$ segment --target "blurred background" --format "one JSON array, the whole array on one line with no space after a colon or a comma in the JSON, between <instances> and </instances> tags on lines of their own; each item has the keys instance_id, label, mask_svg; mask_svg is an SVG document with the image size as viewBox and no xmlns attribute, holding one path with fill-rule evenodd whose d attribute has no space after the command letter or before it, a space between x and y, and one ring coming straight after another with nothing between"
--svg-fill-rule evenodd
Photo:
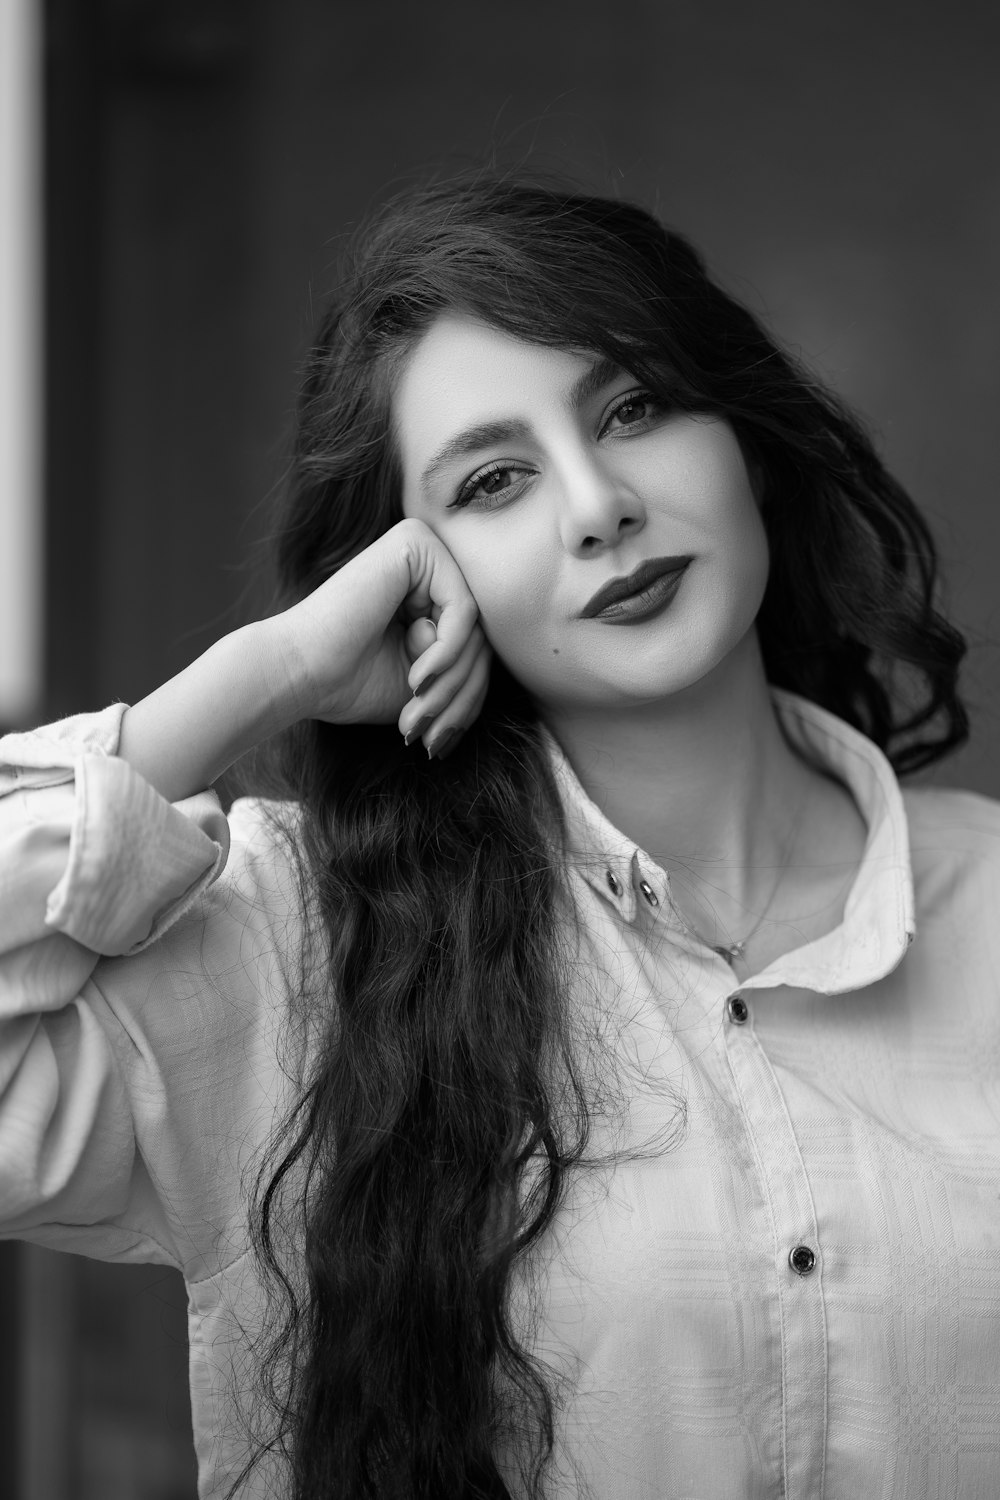
<instances>
[{"instance_id":1,"label":"blurred background","mask_svg":"<svg viewBox=\"0 0 1000 1500\"><path fill-rule=\"evenodd\" d=\"M243 619L254 598L250 560L280 468L298 369L343 234L380 196L436 163L525 162L570 173L591 188L644 202L700 243L716 273L868 419L888 460L929 516L942 549L950 608L972 641L967 681L976 737L936 778L1000 796L997 566L1000 538L1000 288L1000 11L993 3L842 0L835 6L788 0L632 0L632 4L365 0L0 0L0 727L138 698ZM116 1268L8 1245L0 1249L0 1495L26 1500L191 1500L195 1492L186 1386L185 1295L178 1277L159 1268Z\"/></svg>"}]
</instances>

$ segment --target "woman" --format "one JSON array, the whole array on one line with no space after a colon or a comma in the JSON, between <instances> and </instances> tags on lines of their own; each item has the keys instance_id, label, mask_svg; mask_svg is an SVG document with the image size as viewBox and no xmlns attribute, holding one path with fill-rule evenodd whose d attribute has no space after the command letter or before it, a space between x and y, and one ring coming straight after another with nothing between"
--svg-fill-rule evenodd
<instances>
[{"instance_id":1,"label":"woman","mask_svg":"<svg viewBox=\"0 0 1000 1500\"><path fill-rule=\"evenodd\" d=\"M964 792L901 792L894 776L934 762L966 737L955 681L963 642L934 609L935 553L925 525L857 426L706 273L694 250L639 209L540 185L485 178L409 194L364 231L308 363L278 554L281 610L228 638L142 703L7 739L2 832L12 879L3 909L6 1090L0 1116L6 1232L89 1254L178 1264L190 1285L193 1406L202 1495L727 1497L993 1494L1000 1469L997 966L992 953L1000 869L997 808ZM227 821L207 788L240 754L278 735L277 800L236 802Z\"/></svg>"}]
</instances>

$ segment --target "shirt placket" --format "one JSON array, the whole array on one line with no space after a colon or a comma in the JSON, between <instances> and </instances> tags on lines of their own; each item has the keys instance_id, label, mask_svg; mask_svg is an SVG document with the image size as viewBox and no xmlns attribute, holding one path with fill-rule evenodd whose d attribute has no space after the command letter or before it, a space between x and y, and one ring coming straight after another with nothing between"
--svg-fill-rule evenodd
<instances>
[{"instance_id":1,"label":"shirt placket","mask_svg":"<svg viewBox=\"0 0 1000 1500\"><path fill-rule=\"evenodd\" d=\"M641 928L667 923L685 949L698 948L706 968L703 983L708 991L723 977L719 998L724 1018L722 1033L730 1075L769 1208L772 1236L773 1289L780 1309L783 1494L786 1500L823 1500L826 1443L827 1353L819 1233L811 1191L785 1100L753 1024L754 987L738 985L727 964L698 940L672 906L668 883L662 871L636 851L631 866L631 884L636 895L635 919Z\"/></svg>"},{"instance_id":2,"label":"shirt placket","mask_svg":"<svg viewBox=\"0 0 1000 1500\"><path fill-rule=\"evenodd\" d=\"M769 1204L773 1231L773 1262L781 1325L784 1492L788 1500L823 1500L825 1463L828 1357L823 1296L823 1255L812 1195L786 1103L753 1025L754 992L734 984L725 998L725 1044L730 1069Z\"/></svg>"}]
</instances>

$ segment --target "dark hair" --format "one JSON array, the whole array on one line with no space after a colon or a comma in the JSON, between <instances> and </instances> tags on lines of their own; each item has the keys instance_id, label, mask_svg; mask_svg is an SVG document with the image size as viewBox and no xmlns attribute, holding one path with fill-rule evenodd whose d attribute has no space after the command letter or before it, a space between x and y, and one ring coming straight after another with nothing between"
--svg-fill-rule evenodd
<instances>
[{"instance_id":1,"label":"dark hair","mask_svg":"<svg viewBox=\"0 0 1000 1500\"><path fill-rule=\"evenodd\" d=\"M260 1178L253 1225L264 1270L284 1295L285 1316L265 1367L281 1421L275 1445L290 1459L296 1497L423 1497L452 1500L542 1493L559 1391L510 1320L511 1280L551 1223L573 1169L584 1163L593 1115L607 1106L582 1059L587 1049L567 1000L572 928L559 805L535 712L527 696L497 661L484 711L445 763L404 748L395 729L300 723L280 745L282 789L302 809L292 834L302 855L303 901L321 936L320 991L304 985L300 1018L310 1066L301 1099ZM955 685L964 642L935 610L935 550L927 527L854 418L782 351L751 314L710 279L696 250L640 208L545 183L485 176L432 185L397 198L359 233L307 364L277 559L284 602L303 596L401 518L399 476L390 433L391 382L399 360L444 309L463 312L532 343L604 353L681 410L719 414L732 425L758 485L772 564L758 627L768 679L834 711L871 737L903 772L931 763L968 733Z\"/></svg>"}]
</instances>

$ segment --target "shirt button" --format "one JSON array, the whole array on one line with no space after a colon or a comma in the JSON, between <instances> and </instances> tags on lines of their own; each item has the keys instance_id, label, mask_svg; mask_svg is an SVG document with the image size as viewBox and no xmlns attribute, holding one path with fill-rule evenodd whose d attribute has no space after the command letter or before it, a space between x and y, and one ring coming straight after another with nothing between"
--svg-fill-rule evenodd
<instances>
[{"instance_id":1,"label":"shirt button","mask_svg":"<svg viewBox=\"0 0 1000 1500\"><path fill-rule=\"evenodd\" d=\"M729 998L727 1006L729 1018L734 1024L741 1025L747 1021L749 1014L749 1008L743 996L738 993Z\"/></svg>"},{"instance_id":2,"label":"shirt button","mask_svg":"<svg viewBox=\"0 0 1000 1500\"><path fill-rule=\"evenodd\" d=\"M640 881L640 889L644 898L651 907L658 907L659 900L649 883L644 880Z\"/></svg>"},{"instance_id":3,"label":"shirt button","mask_svg":"<svg viewBox=\"0 0 1000 1500\"><path fill-rule=\"evenodd\" d=\"M807 1245L801 1244L794 1247L789 1254L789 1263L793 1271L798 1275L803 1277L809 1275L814 1269L816 1262L815 1252Z\"/></svg>"},{"instance_id":4,"label":"shirt button","mask_svg":"<svg viewBox=\"0 0 1000 1500\"><path fill-rule=\"evenodd\" d=\"M623 888L621 883L612 870L608 869L606 873L607 884L612 892L616 897L620 897L622 893Z\"/></svg>"}]
</instances>

